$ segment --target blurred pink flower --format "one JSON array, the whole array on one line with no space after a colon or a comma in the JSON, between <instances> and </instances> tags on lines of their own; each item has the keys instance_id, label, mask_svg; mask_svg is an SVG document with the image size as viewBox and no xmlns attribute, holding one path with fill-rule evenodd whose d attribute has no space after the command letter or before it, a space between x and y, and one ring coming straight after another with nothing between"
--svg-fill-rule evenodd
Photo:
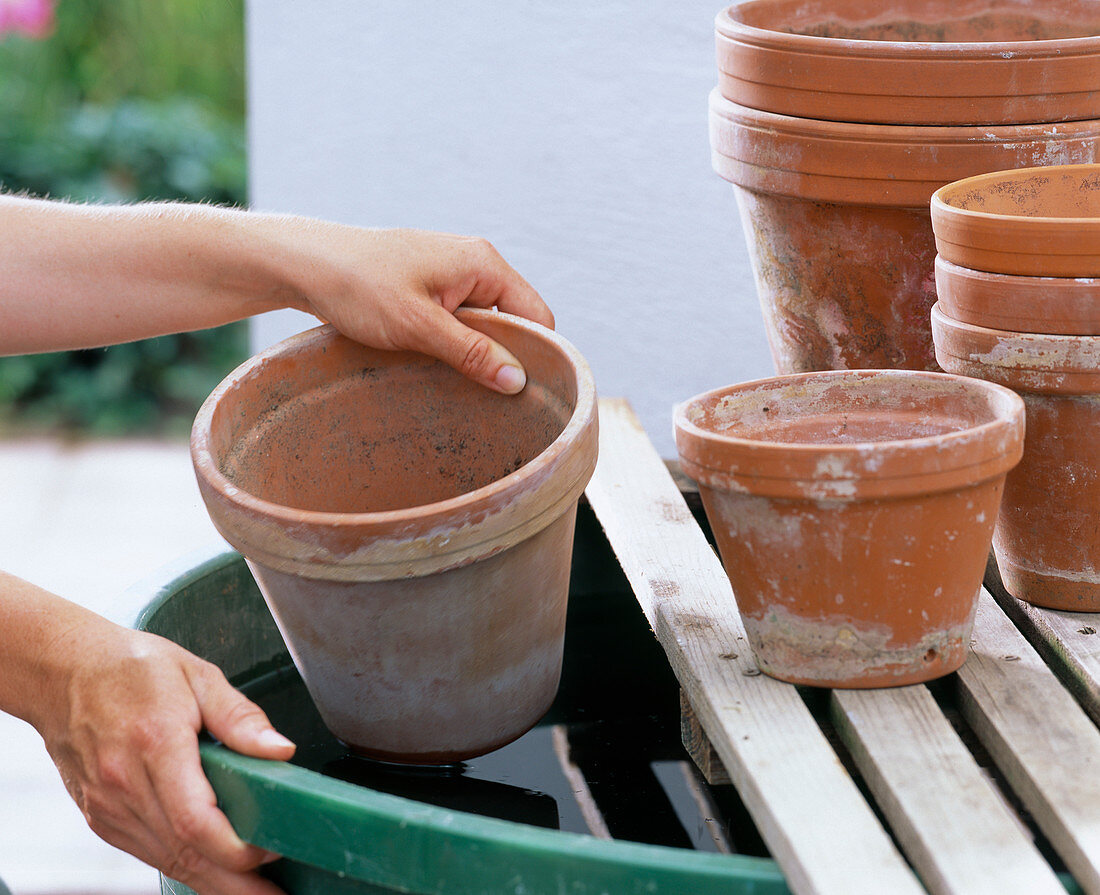
<instances>
[{"instance_id":1,"label":"blurred pink flower","mask_svg":"<svg viewBox=\"0 0 1100 895\"><path fill-rule=\"evenodd\" d=\"M9 34L20 34L37 40L50 35L54 24L55 6L56 0L0 0L0 38Z\"/></svg>"}]
</instances>

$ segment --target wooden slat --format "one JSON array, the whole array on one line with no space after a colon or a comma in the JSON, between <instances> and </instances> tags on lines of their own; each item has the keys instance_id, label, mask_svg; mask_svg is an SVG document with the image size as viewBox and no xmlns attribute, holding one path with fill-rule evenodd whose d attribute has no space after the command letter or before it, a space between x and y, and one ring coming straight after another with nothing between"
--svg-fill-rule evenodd
<instances>
[{"instance_id":1,"label":"wooden slat","mask_svg":"<svg viewBox=\"0 0 1100 895\"><path fill-rule=\"evenodd\" d=\"M599 839L610 840L612 837L602 812L596 802L583 772L571 759L567 729L565 725L558 724L552 727L552 738L553 748L561 769L570 785L575 799L590 834Z\"/></svg>"},{"instance_id":2,"label":"wooden slat","mask_svg":"<svg viewBox=\"0 0 1100 895\"><path fill-rule=\"evenodd\" d=\"M707 783L713 786L728 785L732 782L725 767L702 727L685 693L681 690L681 738L686 751L702 774Z\"/></svg>"},{"instance_id":3,"label":"wooden slat","mask_svg":"<svg viewBox=\"0 0 1100 895\"><path fill-rule=\"evenodd\" d=\"M936 895L1065 895L1061 884L923 685L877 690L835 690L832 695L833 720L900 844L930 892Z\"/></svg>"},{"instance_id":4,"label":"wooden slat","mask_svg":"<svg viewBox=\"0 0 1100 895\"><path fill-rule=\"evenodd\" d=\"M995 563L991 562L986 577L986 586L996 601L1071 690L1095 722L1100 723L1100 614L1066 612L1039 608L1015 599L1004 590Z\"/></svg>"},{"instance_id":5,"label":"wooden slat","mask_svg":"<svg viewBox=\"0 0 1100 895\"><path fill-rule=\"evenodd\" d=\"M959 673L960 703L965 718L1084 891L1093 895L1100 893L1100 733L1038 654L987 593L982 592L969 659Z\"/></svg>"},{"instance_id":6,"label":"wooden slat","mask_svg":"<svg viewBox=\"0 0 1100 895\"><path fill-rule=\"evenodd\" d=\"M731 841L719 818L720 813L708 788L700 778L694 766L687 762L678 762L685 784L692 797L699 815L699 819L708 833L718 852L726 854L733 852Z\"/></svg>"},{"instance_id":7,"label":"wooden slat","mask_svg":"<svg viewBox=\"0 0 1100 895\"><path fill-rule=\"evenodd\" d=\"M600 459L587 493L640 603L696 713L793 891L802 895L810 893L915 895L923 890L833 752L795 688L763 676L756 669L726 574L626 401L606 400L600 402Z\"/></svg>"}]
</instances>

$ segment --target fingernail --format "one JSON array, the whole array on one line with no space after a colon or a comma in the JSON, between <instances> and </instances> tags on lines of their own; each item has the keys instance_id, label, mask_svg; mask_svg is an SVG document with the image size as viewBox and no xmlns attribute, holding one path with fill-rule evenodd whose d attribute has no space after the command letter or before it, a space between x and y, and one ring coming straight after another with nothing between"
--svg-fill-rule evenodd
<instances>
[{"instance_id":1,"label":"fingernail","mask_svg":"<svg viewBox=\"0 0 1100 895\"><path fill-rule=\"evenodd\" d=\"M526 384L526 376L524 371L515 365L505 364L499 368L494 379L496 386L503 392L507 394L514 394L520 392Z\"/></svg>"},{"instance_id":2,"label":"fingernail","mask_svg":"<svg viewBox=\"0 0 1100 895\"><path fill-rule=\"evenodd\" d=\"M264 857L261 860L261 864L264 865L272 863L280 859L283 856L269 851L265 851Z\"/></svg>"},{"instance_id":3,"label":"fingernail","mask_svg":"<svg viewBox=\"0 0 1100 895\"><path fill-rule=\"evenodd\" d=\"M258 742L260 746L275 749L283 749L288 747L295 748L295 744L277 731L271 728L266 728L258 734Z\"/></svg>"}]
</instances>

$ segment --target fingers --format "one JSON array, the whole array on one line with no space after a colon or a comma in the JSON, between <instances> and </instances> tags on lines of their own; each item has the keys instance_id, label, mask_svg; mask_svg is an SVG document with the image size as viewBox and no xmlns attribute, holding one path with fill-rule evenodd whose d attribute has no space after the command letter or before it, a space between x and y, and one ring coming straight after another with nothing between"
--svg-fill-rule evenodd
<instances>
[{"instance_id":1,"label":"fingers","mask_svg":"<svg viewBox=\"0 0 1100 895\"><path fill-rule=\"evenodd\" d=\"M409 349L435 356L484 386L504 394L518 394L527 383L522 364L503 346L457 321L453 313L461 307L495 308L553 329L555 317L538 293L485 239L407 229L368 230L330 225L320 231L326 238L314 249L323 257L338 257L336 285L305 292L304 308L334 324L344 334L367 345L384 349ZM347 267L348 257L355 265Z\"/></svg>"},{"instance_id":2,"label":"fingers","mask_svg":"<svg viewBox=\"0 0 1100 895\"><path fill-rule=\"evenodd\" d=\"M245 843L239 838L226 817L217 807L215 794L202 771L196 746L179 749L148 769L149 788L152 794L152 804L159 808L159 817L152 818L152 824L159 827L158 820L164 825L160 831L165 841L178 843L182 848L177 850L185 857L190 853L227 869L239 872L253 868L263 857L262 850Z\"/></svg>"},{"instance_id":3,"label":"fingers","mask_svg":"<svg viewBox=\"0 0 1100 895\"><path fill-rule=\"evenodd\" d=\"M451 308L464 304L476 307L495 307L504 312L524 317L549 328L553 329L555 324L554 315L538 293L499 253L486 239L465 239L468 254L464 261L467 269L475 273L476 279L467 296Z\"/></svg>"},{"instance_id":4,"label":"fingers","mask_svg":"<svg viewBox=\"0 0 1100 895\"><path fill-rule=\"evenodd\" d=\"M215 795L201 768L197 750L193 746L179 749L173 760L162 762L151 768L148 778L154 804L160 808L159 822L155 815L151 825L161 842L176 843L162 868L167 875L201 891L196 882L224 895L266 895L279 890L249 872L264 862L268 855L264 850L244 842L238 837L225 815L217 808Z\"/></svg>"},{"instance_id":5,"label":"fingers","mask_svg":"<svg viewBox=\"0 0 1100 895\"><path fill-rule=\"evenodd\" d=\"M221 672L213 666L203 665L187 671L200 710L204 726L211 734L233 750L250 756L274 760L289 760L295 752L295 744L275 730L264 712L229 683Z\"/></svg>"},{"instance_id":6,"label":"fingers","mask_svg":"<svg viewBox=\"0 0 1100 895\"><path fill-rule=\"evenodd\" d=\"M78 674L68 720L50 748L62 776L95 833L204 895L281 895L279 889L252 872L271 855L241 840L218 806L215 794L203 772L198 749L198 732L204 725L231 747L265 758L289 758L295 746L274 731L264 713L229 684L220 670L164 640L130 632L116 633L112 627L113 638L96 674Z\"/></svg>"},{"instance_id":7,"label":"fingers","mask_svg":"<svg viewBox=\"0 0 1100 895\"><path fill-rule=\"evenodd\" d=\"M231 871L217 865L193 851L184 849L172 854L165 853L163 861L148 861L158 870L170 878L186 885L201 895L285 895L282 890L253 871L241 872ZM148 835L134 834L134 824L128 824L124 827L97 829L97 834L107 842L131 854L138 855L150 855L150 847L161 843L150 843Z\"/></svg>"},{"instance_id":8,"label":"fingers","mask_svg":"<svg viewBox=\"0 0 1100 895\"><path fill-rule=\"evenodd\" d=\"M236 872L220 867L194 852L185 850L172 855L166 854L162 862L149 862L169 878L188 886L200 895L286 895L283 891L254 872ZM121 827L108 826L96 830L97 835L114 846L134 855L149 855L151 847L160 846L160 842L153 842L148 833L131 823ZM139 831L135 836L134 829Z\"/></svg>"},{"instance_id":9,"label":"fingers","mask_svg":"<svg viewBox=\"0 0 1100 895\"><path fill-rule=\"evenodd\" d=\"M459 307L496 308L501 311L523 317L550 328L554 326L554 316L537 292L497 251L487 240L467 237L452 237L416 232L413 236L428 240L436 251L431 256L431 272L423 281L429 292L419 309L406 318L406 346L439 358L476 382L504 394L517 394L526 385L526 374L521 363L512 353L489 337L464 325L452 315Z\"/></svg>"},{"instance_id":10,"label":"fingers","mask_svg":"<svg viewBox=\"0 0 1100 895\"><path fill-rule=\"evenodd\" d=\"M448 311L438 305L430 304L426 312L427 320L416 331L411 348L437 357L471 379L489 388L504 394L515 394L522 391L526 383L526 374L521 364L512 353L486 335L464 325Z\"/></svg>"},{"instance_id":11,"label":"fingers","mask_svg":"<svg viewBox=\"0 0 1100 895\"><path fill-rule=\"evenodd\" d=\"M156 761L139 762L132 751L100 762L96 785L86 787L81 805L90 827L104 840L146 861L169 877L187 885L202 895L281 895L280 890L251 871L270 858L264 850L241 841L217 806L214 794L201 769L193 732L181 730L178 735L160 742Z\"/></svg>"}]
</instances>

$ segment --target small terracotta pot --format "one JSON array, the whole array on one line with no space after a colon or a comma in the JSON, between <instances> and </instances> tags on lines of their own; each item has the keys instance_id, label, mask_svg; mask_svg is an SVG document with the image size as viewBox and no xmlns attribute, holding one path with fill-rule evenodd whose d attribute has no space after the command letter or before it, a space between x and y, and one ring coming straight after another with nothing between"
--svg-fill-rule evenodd
<instances>
[{"instance_id":1,"label":"small terracotta pot","mask_svg":"<svg viewBox=\"0 0 1100 895\"><path fill-rule=\"evenodd\" d=\"M991 127L913 127L841 123L777 115L736 105L713 91L710 102L710 132L714 170L734 184L773 358L780 374L840 368L900 368L937 370L927 315L935 301L934 261L936 252L929 211L931 193L944 184L979 172L1040 164L1094 162L1100 155L1100 119L1062 124Z\"/></svg>"},{"instance_id":2,"label":"small terracotta pot","mask_svg":"<svg viewBox=\"0 0 1100 895\"><path fill-rule=\"evenodd\" d=\"M721 93L740 104L786 115L840 121L926 125L1017 124L1100 118L1100 10L1089 0L922 0L746 0L719 12L716 23L717 51Z\"/></svg>"},{"instance_id":3,"label":"small terracotta pot","mask_svg":"<svg viewBox=\"0 0 1100 895\"><path fill-rule=\"evenodd\" d=\"M947 184L936 191L931 200L931 216L937 249L942 257L958 265L977 270L1014 275L1076 278L1100 276L1100 164L1076 164L1011 170L999 170Z\"/></svg>"},{"instance_id":4,"label":"small terracotta pot","mask_svg":"<svg viewBox=\"0 0 1100 895\"><path fill-rule=\"evenodd\" d=\"M1027 431L1023 460L1008 476L994 539L996 558L1005 587L1011 595L1036 605L1060 610L1100 611L1100 528L1097 524L1100 490L1100 337L1047 335L1000 331L952 320L938 306L933 308L932 324L937 356L946 370L1007 386L1018 392L1026 403Z\"/></svg>"},{"instance_id":5,"label":"small terracotta pot","mask_svg":"<svg viewBox=\"0 0 1100 895\"><path fill-rule=\"evenodd\" d=\"M596 396L590 372L580 354L557 334L527 321L487 311L463 311L461 320L506 345L526 367L529 382L520 396L506 397L476 385L442 363L416 353L369 350L325 326L288 339L244 363L215 390L197 414L190 446L202 495L217 529L247 559L322 717L335 735L362 754L393 761L440 764L484 753L520 735L539 719L555 697L561 662L574 519L577 502L594 468L597 448Z\"/></svg>"},{"instance_id":6,"label":"small terracotta pot","mask_svg":"<svg viewBox=\"0 0 1100 895\"><path fill-rule=\"evenodd\" d=\"M679 406L675 413L676 442L684 471L697 482L760 669L770 675L794 683L836 687L896 686L931 679L956 670L966 658L971 627L1005 475L1021 456L1024 403L1008 389L947 374L909 371L838 371L772 378L710 391Z\"/></svg>"},{"instance_id":7,"label":"small terracotta pot","mask_svg":"<svg viewBox=\"0 0 1100 895\"><path fill-rule=\"evenodd\" d=\"M977 271L956 265L938 255L935 264L938 304L945 315L961 322L1012 332L1075 335L1100 335L1100 277L1084 278L1026 277Z\"/></svg>"}]
</instances>

